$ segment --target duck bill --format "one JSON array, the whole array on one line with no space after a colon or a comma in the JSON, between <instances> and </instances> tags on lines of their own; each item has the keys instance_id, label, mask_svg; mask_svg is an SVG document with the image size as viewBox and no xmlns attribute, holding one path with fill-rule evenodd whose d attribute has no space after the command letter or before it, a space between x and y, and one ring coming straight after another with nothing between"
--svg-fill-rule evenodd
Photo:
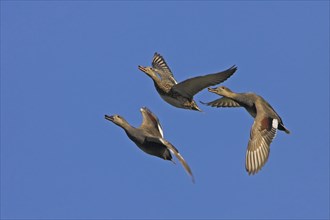
<instances>
[{"instance_id":1,"label":"duck bill","mask_svg":"<svg viewBox=\"0 0 330 220\"><path fill-rule=\"evenodd\" d=\"M208 88L208 91L213 93L217 93L217 89L215 88Z\"/></svg>"},{"instance_id":2,"label":"duck bill","mask_svg":"<svg viewBox=\"0 0 330 220\"><path fill-rule=\"evenodd\" d=\"M140 71L147 73L146 68L142 66L139 65L138 68Z\"/></svg>"},{"instance_id":3,"label":"duck bill","mask_svg":"<svg viewBox=\"0 0 330 220\"><path fill-rule=\"evenodd\" d=\"M105 119L110 121L113 122L114 121L114 117L112 116L105 115Z\"/></svg>"}]
</instances>

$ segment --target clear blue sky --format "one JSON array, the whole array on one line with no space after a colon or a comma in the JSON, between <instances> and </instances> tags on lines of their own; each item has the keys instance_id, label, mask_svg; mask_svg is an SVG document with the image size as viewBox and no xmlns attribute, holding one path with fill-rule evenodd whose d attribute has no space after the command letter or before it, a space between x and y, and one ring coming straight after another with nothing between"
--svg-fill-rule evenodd
<instances>
[{"instance_id":1,"label":"clear blue sky","mask_svg":"<svg viewBox=\"0 0 330 220\"><path fill-rule=\"evenodd\" d=\"M1 218L172 218L303 218L324 219L329 217L329 1L253 1L161 2L73 1L1 1ZM245 154L253 119L244 109L218 109L200 105L204 113L175 108L164 102L155 91L152 80L138 70L137 65L150 65L154 51L164 55L178 82L190 77L224 70L235 63L239 68L235 75L222 84L237 92L253 91L261 95L272 104L292 134L278 133L271 146L270 158L264 168L256 176L248 176L245 170ZM163 126L165 137L178 148L193 170L196 180L194 185L181 166L145 154L134 145L120 128L104 119L104 114L120 114L136 127L142 122L139 108L146 105L158 116ZM219 97L204 90L195 96L196 101L210 101Z\"/></svg>"}]
</instances>

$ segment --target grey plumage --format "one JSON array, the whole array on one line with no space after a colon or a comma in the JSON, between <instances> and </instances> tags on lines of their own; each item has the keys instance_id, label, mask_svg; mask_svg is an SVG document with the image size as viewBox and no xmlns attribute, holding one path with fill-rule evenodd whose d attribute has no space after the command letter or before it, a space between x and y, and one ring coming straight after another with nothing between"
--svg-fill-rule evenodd
<instances>
[{"instance_id":1,"label":"grey plumage","mask_svg":"<svg viewBox=\"0 0 330 220\"><path fill-rule=\"evenodd\" d=\"M159 120L155 114L151 112L148 108L144 107L140 109L143 117L143 120L140 126L136 128L130 125L123 117L119 115L115 115L111 116L105 115L105 119L106 119L123 128L129 138L142 150L146 153L163 159L173 161L171 153L176 156L187 172L192 178L193 183L194 181L194 177L191 170L189 166L184 159L177 149L169 142L163 137L163 132Z\"/></svg>"},{"instance_id":2,"label":"grey plumage","mask_svg":"<svg viewBox=\"0 0 330 220\"><path fill-rule=\"evenodd\" d=\"M245 165L246 169L249 174L254 174L258 172L264 165L267 161L269 156L270 150L270 145L276 134L276 130L281 130L289 134L290 132L284 125L281 118L267 101L260 96L254 93L237 93L233 92L229 89L223 86L213 89L209 88L208 90L213 93L223 96L222 98L213 101L208 103L202 103L214 107L244 107L250 114L254 118L254 122L251 129L250 133L250 137L247 149L246 156L246 161Z\"/></svg>"},{"instance_id":3,"label":"grey plumage","mask_svg":"<svg viewBox=\"0 0 330 220\"><path fill-rule=\"evenodd\" d=\"M205 88L211 86L216 85L226 80L235 73L238 67L234 66L224 71L215 73L191 78L178 83L175 79L172 72L166 62L164 58L159 54L155 52L152 63L152 67L147 67L139 66L138 68L149 76L154 82L157 91L162 98L167 102L175 107L194 110L201 111L196 103L193 99L193 96Z\"/></svg>"}]
</instances>

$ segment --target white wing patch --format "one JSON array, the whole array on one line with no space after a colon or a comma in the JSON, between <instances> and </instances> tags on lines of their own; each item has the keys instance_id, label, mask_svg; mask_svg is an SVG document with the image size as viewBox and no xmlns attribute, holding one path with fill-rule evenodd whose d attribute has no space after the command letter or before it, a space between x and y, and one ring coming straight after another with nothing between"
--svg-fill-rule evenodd
<instances>
[{"instance_id":1,"label":"white wing patch","mask_svg":"<svg viewBox=\"0 0 330 220\"><path fill-rule=\"evenodd\" d=\"M273 119L272 123L272 127L276 129L278 128L278 120L277 119Z\"/></svg>"},{"instance_id":2,"label":"white wing patch","mask_svg":"<svg viewBox=\"0 0 330 220\"><path fill-rule=\"evenodd\" d=\"M160 133L162 138L164 138L163 130L160 124L158 122L157 127L158 125L158 129Z\"/></svg>"},{"instance_id":3,"label":"white wing patch","mask_svg":"<svg viewBox=\"0 0 330 220\"><path fill-rule=\"evenodd\" d=\"M165 145L166 145L166 142L161 138L159 138L160 141Z\"/></svg>"}]
</instances>

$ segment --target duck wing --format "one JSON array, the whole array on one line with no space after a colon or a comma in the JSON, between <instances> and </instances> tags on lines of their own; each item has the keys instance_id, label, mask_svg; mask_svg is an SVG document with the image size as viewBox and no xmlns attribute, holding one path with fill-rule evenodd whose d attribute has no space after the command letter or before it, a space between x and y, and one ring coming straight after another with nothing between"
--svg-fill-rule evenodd
<instances>
[{"instance_id":1,"label":"duck wing","mask_svg":"<svg viewBox=\"0 0 330 220\"><path fill-rule=\"evenodd\" d=\"M204 75L205 76L200 76L188 79L177 84L172 87L172 92L177 93L189 99L192 99L195 94L207 87L216 85L226 80L236 72L237 68L235 65L224 71L212 74Z\"/></svg>"},{"instance_id":2,"label":"duck wing","mask_svg":"<svg viewBox=\"0 0 330 220\"><path fill-rule=\"evenodd\" d=\"M157 116L146 107L142 107L141 109L143 118L142 124L141 124L140 128L142 127L146 129L158 137L164 137L163 130L159 120Z\"/></svg>"},{"instance_id":3,"label":"duck wing","mask_svg":"<svg viewBox=\"0 0 330 220\"><path fill-rule=\"evenodd\" d=\"M193 182L195 182L194 177L191 170L189 166L185 160L176 148L169 142L163 138L147 137L146 140L150 142L152 142L158 144L160 143L168 149L180 162L186 171L191 177Z\"/></svg>"},{"instance_id":4,"label":"duck wing","mask_svg":"<svg viewBox=\"0 0 330 220\"><path fill-rule=\"evenodd\" d=\"M268 117L256 117L251 129L250 133L250 137L247 149L246 156L246 169L249 175L252 174L256 174L264 165L267 161L269 156L270 150L270 145L272 141L276 135L278 124L278 120Z\"/></svg>"},{"instance_id":5,"label":"duck wing","mask_svg":"<svg viewBox=\"0 0 330 220\"><path fill-rule=\"evenodd\" d=\"M241 105L235 101L231 99L226 97L222 97L222 98L217 99L213 101L207 103L199 101L202 103L202 104L213 107L241 107Z\"/></svg>"},{"instance_id":6,"label":"duck wing","mask_svg":"<svg viewBox=\"0 0 330 220\"><path fill-rule=\"evenodd\" d=\"M167 64L165 60L160 54L156 53L155 53L153 57L152 63L152 67L154 68L161 78L161 79L165 81L169 81L173 83L173 84L177 84L177 83L174 77L172 72Z\"/></svg>"},{"instance_id":7,"label":"duck wing","mask_svg":"<svg viewBox=\"0 0 330 220\"><path fill-rule=\"evenodd\" d=\"M281 130L283 130L285 133L290 134L290 131L285 127L281 118L271 105L266 101L265 102L266 106L268 107L270 111L272 111L276 118L277 117L279 120L279 125L278 129Z\"/></svg>"}]
</instances>

